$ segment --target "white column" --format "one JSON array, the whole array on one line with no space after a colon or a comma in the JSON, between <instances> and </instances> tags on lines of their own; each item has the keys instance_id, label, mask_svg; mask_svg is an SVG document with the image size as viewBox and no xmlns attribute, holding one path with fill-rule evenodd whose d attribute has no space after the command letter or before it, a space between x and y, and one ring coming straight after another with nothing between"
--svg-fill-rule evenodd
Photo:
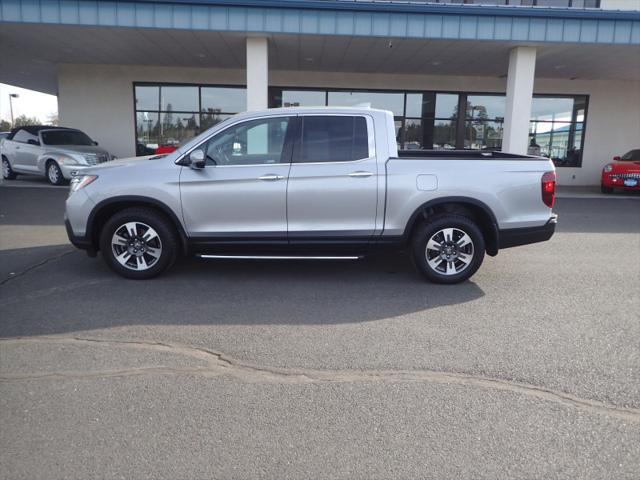
<instances>
[{"instance_id":1,"label":"white column","mask_svg":"<svg viewBox=\"0 0 640 480\"><path fill-rule=\"evenodd\" d=\"M247 111L260 110L268 108L268 38L260 37L255 38L251 37L246 39L246 61L247 65L246 69L247 79Z\"/></svg>"},{"instance_id":2,"label":"white column","mask_svg":"<svg viewBox=\"0 0 640 480\"><path fill-rule=\"evenodd\" d=\"M502 147L502 151L519 154L526 154L528 147L528 137L535 72L536 52L535 47L514 47L510 53L507 82L506 107Z\"/></svg>"}]
</instances>

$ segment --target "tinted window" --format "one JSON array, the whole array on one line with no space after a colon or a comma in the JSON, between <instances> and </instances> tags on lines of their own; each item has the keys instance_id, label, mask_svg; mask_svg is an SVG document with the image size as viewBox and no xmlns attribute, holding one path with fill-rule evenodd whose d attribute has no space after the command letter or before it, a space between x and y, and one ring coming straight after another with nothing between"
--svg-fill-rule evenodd
<instances>
[{"instance_id":1,"label":"tinted window","mask_svg":"<svg viewBox=\"0 0 640 480\"><path fill-rule=\"evenodd\" d=\"M337 162L358 160L368 157L368 138L366 121L364 117L337 116L305 116L303 119L301 149L298 161L307 163L316 162Z\"/></svg>"},{"instance_id":2,"label":"tinted window","mask_svg":"<svg viewBox=\"0 0 640 480\"><path fill-rule=\"evenodd\" d=\"M38 141L38 137L37 136L32 134L25 130L18 130L20 131L16 132L12 139L12 140L17 142L26 143L30 140L34 140Z\"/></svg>"},{"instance_id":3,"label":"tinted window","mask_svg":"<svg viewBox=\"0 0 640 480\"><path fill-rule=\"evenodd\" d=\"M275 118L262 119L245 122L229 128L219 133L207 142L206 149L206 159L208 164L222 166L270 164L280 163L284 148L284 144L289 123L289 117L279 117Z\"/></svg>"},{"instance_id":4,"label":"tinted window","mask_svg":"<svg viewBox=\"0 0 640 480\"><path fill-rule=\"evenodd\" d=\"M628 161L636 161L640 160L640 149L635 149L637 150L631 150L621 157L621 160Z\"/></svg>"},{"instance_id":5,"label":"tinted window","mask_svg":"<svg viewBox=\"0 0 640 480\"><path fill-rule=\"evenodd\" d=\"M44 144L49 145L82 145L84 146L93 145L93 142L87 135L80 131L72 130L50 130L46 131L42 131L41 136Z\"/></svg>"}]
</instances>

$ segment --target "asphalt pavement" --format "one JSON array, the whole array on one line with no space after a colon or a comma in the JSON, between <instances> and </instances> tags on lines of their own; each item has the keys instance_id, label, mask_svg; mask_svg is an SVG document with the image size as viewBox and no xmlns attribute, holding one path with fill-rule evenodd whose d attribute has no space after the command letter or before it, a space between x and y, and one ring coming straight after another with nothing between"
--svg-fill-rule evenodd
<instances>
[{"instance_id":1,"label":"asphalt pavement","mask_svg":"<svg viewBox=\"0 0 640 480\"><path fill-rule=\"evenodd\" d=\"M0 478L370 478L593 478L638 479L640 463L640 198L565 196L557 200L558 232L549 242L501 251L496 258L489 257L470 281L453 287L425 283L404 256L377 257L351 262L237 261L185 259L159 279L141 282L121 279L110 272L99 258L93 260L67 243L61 220L66 189L27 184L0 188Z\"/></svg>"}]
</instances>

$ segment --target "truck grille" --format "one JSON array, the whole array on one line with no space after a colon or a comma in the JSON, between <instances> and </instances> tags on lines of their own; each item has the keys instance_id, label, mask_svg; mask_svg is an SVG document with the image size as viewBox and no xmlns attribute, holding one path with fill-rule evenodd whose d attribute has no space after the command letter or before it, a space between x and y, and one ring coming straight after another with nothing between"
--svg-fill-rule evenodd
<instances>
[{"instance_id":1,"label":"truck grille","mask_svg":"<svg viewBox=\"0 0 640 480\"><path fill-rule=\"evenodd\" d=\"M638 173L632 173L618 174L614 174L610 175L611 178L628 179L636 179L640 180L640 172Z\"/></svg>"}]
</instances>

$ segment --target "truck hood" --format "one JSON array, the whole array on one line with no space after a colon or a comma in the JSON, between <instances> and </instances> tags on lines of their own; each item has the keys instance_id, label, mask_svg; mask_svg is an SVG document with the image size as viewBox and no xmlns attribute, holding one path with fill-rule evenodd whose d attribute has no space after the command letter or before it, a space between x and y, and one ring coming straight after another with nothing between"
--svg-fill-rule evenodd
<instances>
[{"instance_id":1,"label":"truck hood","mask_svg":"<svg viewBox=\"0 0 640 480\"><path fill-rule=\"evenodd\" d=\"M154 155L143 156L118 159L103 163L83 170L83 172L90 173L94 173L99 174L99 172L106 169L119 168L124 168L129 166L140 165L146 162L163 158L167 155L158 155L154 154Z\"/></svg>"}]
</instances>

